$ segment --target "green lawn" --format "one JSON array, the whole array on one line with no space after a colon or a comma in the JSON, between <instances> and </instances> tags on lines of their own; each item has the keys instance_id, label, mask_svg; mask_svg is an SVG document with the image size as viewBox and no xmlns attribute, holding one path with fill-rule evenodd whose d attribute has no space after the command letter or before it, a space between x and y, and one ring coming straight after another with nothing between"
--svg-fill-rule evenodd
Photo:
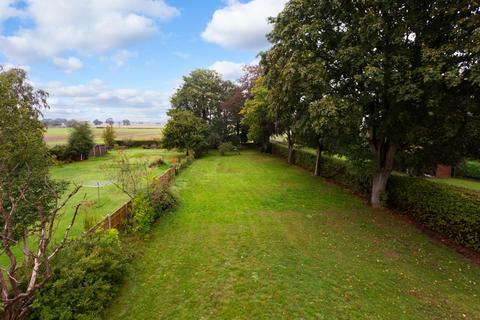
<instances>
[{"instance_id":1,"label":"green lawn","mask_svg":"<svg viewBox=\"0 0 480 320\"><path fill-rule=\"evenodd\" d=\"M116 140L137 140L139 141L160 139L162 135L163 128L159 126L157 127L128 127L114 128L116 135ZM45 134L45 141L49 146L66 144L68 139L69 134L72 129L66 128L49 128ZM104 129L100 128L92 128L96 143L103 143L102 133Z\"/></svg>"},{"instance_id":2,"label":"green lawn","mask_svg":"<svg viewBox=\"0 0 480 320\"><path fill-rule=\"evenodd\" d=\"M480 319L480 268L446 247L429 238L397 216L382 210L375 211L365 205L362 200L295 167L289 167L279 159L245 151L241 156L220 157L213 154L197 161L177 178L174 188L181 198L181 207L161 219L147 239L137 246L139 252L118 298L104 316L107 319Z\"/></svg>"},{"instance_id":3,"label":"green lawn","mask_svg":"<svg viewBox=\"0 0 480 320\"><path fill-rule=\"evenodd\" d=\"M443 179L431 179L431 180L439 183L443 183L461 187L478 191L480 191L480 181L467 179L454 178L450 178L446 179L442 178Z\"/></svg>"}]
</instances>

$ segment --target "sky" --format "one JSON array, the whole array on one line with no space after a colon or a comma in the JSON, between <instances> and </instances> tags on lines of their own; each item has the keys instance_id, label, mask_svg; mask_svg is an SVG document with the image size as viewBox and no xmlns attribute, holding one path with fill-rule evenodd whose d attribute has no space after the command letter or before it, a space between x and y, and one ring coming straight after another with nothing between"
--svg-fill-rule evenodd
<instances>
[{"instance_id":1,"label":"sky","mask_svg":"<svg viewBox=\"0 0 480 320\"><path fill-rule=\"evenodd\" d=\"M235 80L240 77L243 65L258 62L258 53L268 48L267 33L273 28L268 22L268 17L276 16L284 7L287 0L23 0L0 0L0 64L4 68L21 67L28 71L28 79L36 88L46 90L50 95L49 101L50 109L43 113L46 118L62 118L92 121L97 118L103 121L111 116L116 121L127 119L137 122L167 122L166 112L170 107L170 97L182 82L182 77L197 68L207 68L215 70L228 80Z\"/></svg>"}]
</instances>

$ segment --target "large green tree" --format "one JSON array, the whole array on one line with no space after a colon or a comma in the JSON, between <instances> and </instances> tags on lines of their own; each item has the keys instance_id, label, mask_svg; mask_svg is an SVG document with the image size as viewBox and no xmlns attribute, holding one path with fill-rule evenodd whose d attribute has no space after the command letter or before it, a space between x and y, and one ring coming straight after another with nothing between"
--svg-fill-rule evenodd
<instances>
[{"instance_id":1,"label":"large green tree","mask_svg":"<svg viewBox=\"0 0 480 320\"><path fill-rule=\"evenodd\" d=\"M245 105L241 112L243 116L242 123L249 128L248 133L248 138L261 145L261 150L268 153L269 149L270 138L274 132L275 128L274 121L270 110L269 91L265 84L265 78L261 77L256 80L248 99L245 103Z\"/></svg>"},{"instance_id":2,"label":"large green tree","mask_svg":"<svg viewBox=\"0 0 480 320\"><path fill-rule=\"evenodd\" d=\"M163 131L162 146L167 149L175 149L185 150L187 157L192 150L198 158L202 152L208 145L208 128L204 121L195 115L192 111L184 110L170 110L169 113L170 118Z\"/></svg>"},{"instance_id":3,"label":"large green tree","mask_svg":"<svg viewBox=\"0 0 480 320\"><path fill-rule=\"evenodd\" d=\"M312 63L306 63L311 74L318 73L328 85L323 92L332 99L345 101L359 118L358 136L364 137L376 165L371 192L371 204L379 207L381 195L385 190L397 153L412 146L422 147L427 143L434 145L437 139L453 144L466 138L463 132L473 115L478 114L479 58L479 14L477 0L449 2L435 0L413 1L368 0L359 2L315 0L291 0L275 21L274 35L270 37L274 47L280 45ZM440 137L435 132L437 128L442 128Z\"/></svg>"},{"instance_id":4,"label":"large green tree","mask_svg":"<svg viewBox=\"0 0 480 320\"><path fill-rule=\"evenodd\" d=\"M78 206L61 242L52 243L54 231L58 226L58 216L69 200L80 188L76 187L71 194L65 197L66 201L60 202L65 184L53 181L49 177L48 168L51 163L47 147L43 141L44 127L40 119L42 109L47 108L47 93L33 88L27 80L25 71L18 69L2 71L0 66L0 221L1 225L0 240L2 247L2 267L0 271L0 300L2 304L1 319L25 319L29 316L30 306L35 294L50 279L52 258L61 250L67 239L69 231L78 213ZM22 243L23 238L23 250L18 251ZM28 242L29 237L36 241Z\"/></svg>"},{"instance_id":5,"label":"large green tree","mask_svg":"<svg viewBox=\"0 0 480 320\"><path fill-rule=\"evenodd\" d=\"M220 143L231 139L231 137L237 135L238 113L238 106L232 98L235 94L237 86L230 81L224 81L218 73L212 70L202 69L198 69L183 78L183 83L177 90L171 99L172 108L178 110L186 110L190 111L196 116L204 120L208 125L210 130L209 143L211 147L217 147Z\"/></svg>"}]
</instances>

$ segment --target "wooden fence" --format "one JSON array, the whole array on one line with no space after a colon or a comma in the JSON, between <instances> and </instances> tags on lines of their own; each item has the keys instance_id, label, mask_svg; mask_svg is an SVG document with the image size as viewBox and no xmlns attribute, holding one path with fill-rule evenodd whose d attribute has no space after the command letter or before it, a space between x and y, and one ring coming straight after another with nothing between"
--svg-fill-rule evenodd
<instances>
[{"instance_id":1,"label":"wooden fence","mask_svg":"<svg viewBox=\"0 0 480 320\"><path fill-rule=\"evenodd\" d=\"M123 224L130 219L132 212L132 201L130 200L113 213L106 216L104 220L101 221L93 227L87 232L93 233L99 230L106 230L114 228L117 229ZM166 187L174 180L177 170L174 166L157 178L158 187Z\"/></svg>"}]
</instances>

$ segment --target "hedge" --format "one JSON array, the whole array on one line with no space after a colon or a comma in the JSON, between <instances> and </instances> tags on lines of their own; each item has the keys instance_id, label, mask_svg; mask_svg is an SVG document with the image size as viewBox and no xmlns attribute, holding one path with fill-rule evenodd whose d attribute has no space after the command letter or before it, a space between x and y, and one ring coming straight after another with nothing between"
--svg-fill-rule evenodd
<instances>
[{"instance_id":1,"label":"hedge","mask_svg":"<svg viewBox=\"0 0 480 320\"><path fill-rule=\"evenodd\" d=\"M460 165L457 169L456 172L456 176L474 179L480 179L480 162L474 161L466 161Z\"/></svg>"},{"instance_id":2,"label":"hedge","mask_svg":"<svg viewBox=\"0 0 480 320\"><path fill-rule=\"evenodd\" d=\"M391 208L402 211L410 215L417 221L464 246L480 251L480 193L449 185L437 183L421 178L399 175L392 175L389 181L387 194L388 204ZM334 180L357 191L368 193L370 189L372 178L372 170L368 163L360 164L330 156L322 156L321 176ZM300 149L294 151L294 163L310 171L314 171L316 156L312 151ZM286 158L288 154L288 149L285 145L274 143L272 147L272 153Z\"/></svg>"},{"instance_id":3,"label":"hedge","mask_svg":"<svg viewBox=\"0 0 480 320\"><path fill-rule=\"evenodd\" d=\"M409 213L417 221L459 243L478 251L480 251L480 193L453 186L433 182L423 179L405 176L398 176L394 175L389 179L388 192L388 203L392 207Z\"/></svg>"}]
</instances>

